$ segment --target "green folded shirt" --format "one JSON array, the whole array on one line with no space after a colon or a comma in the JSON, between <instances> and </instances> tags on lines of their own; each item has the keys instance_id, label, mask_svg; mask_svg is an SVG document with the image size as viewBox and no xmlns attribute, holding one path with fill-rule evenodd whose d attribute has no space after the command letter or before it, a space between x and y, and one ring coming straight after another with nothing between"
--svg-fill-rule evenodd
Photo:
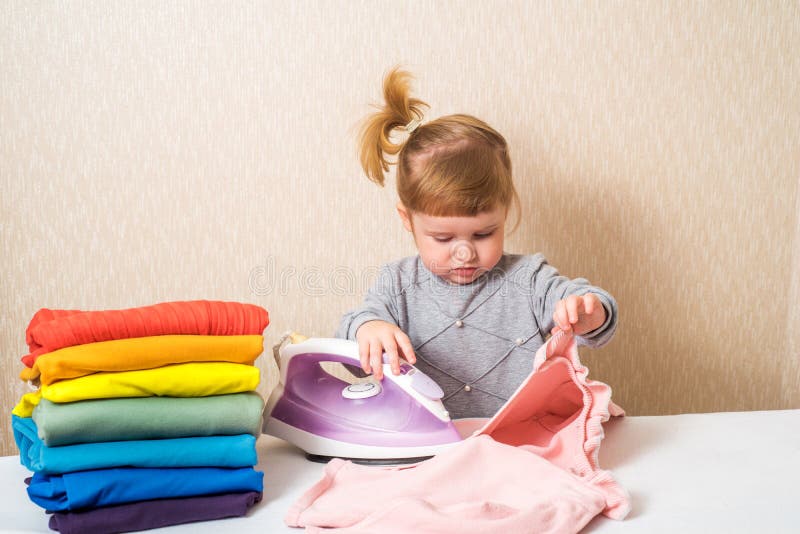
<instances>
[{"instance_id":1,"label":"green folded shirt","mask_svg":"<svg viewBox=\"0 0 800 534\"><path fill-rule=\"evenodd\" d=\"M160 397L100 399L58 404L42 399L33 412L32 417L38 428L39 436L48 447L81 443L221 435L251 434L257 437L260 433L263 401L259 394L252 392L192 398Z\"/></svg>"}]
</instances>

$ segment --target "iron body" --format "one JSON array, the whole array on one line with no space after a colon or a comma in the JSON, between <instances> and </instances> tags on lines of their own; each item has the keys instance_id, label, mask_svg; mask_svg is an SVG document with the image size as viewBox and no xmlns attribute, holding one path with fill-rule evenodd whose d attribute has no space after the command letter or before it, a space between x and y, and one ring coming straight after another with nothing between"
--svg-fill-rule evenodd
<instances>
[{"instance_id":1,"label":"iron body","mask_svg":"<svg viewBox=\"0 0 800 534\"><path fill-rule=\"evenodd\" d=\"M406 361L401 360L401 374L395 377L387 360L383 364L384 379L380 382L372 378L352 383L330 373L322 364L326 362L360 368L357 342L331 338L311 338L285 345L281 343L275 347L275 356L280 372L280 380L266 403L263 431L298 446L313 460L335 457L385 464L416 461L435 455L461 441L462 437L450 418L441 401L443 392L433 380Z\"/></svg>"}]
</instances>

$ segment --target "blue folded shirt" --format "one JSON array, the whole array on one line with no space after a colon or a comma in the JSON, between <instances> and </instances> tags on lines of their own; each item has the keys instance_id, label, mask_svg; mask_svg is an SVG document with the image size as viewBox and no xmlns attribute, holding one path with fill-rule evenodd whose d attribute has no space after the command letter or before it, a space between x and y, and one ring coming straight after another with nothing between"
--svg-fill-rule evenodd
<instances>
[{"instance_id":1,"label":"blue folded shirt","mask_svg":"<svg viewBox=\"0 0 800 534\"><path fill-rule=\"evenodd\" d=\"M257 463L256 438L251 434L148 440L104 442L47 447L39 437L35 422L30 418L22 418L12 414L12 425L15 440L20 450L21 463L29 470L46 474L56 474L87 470L129 466L138 467L241 467L252 466Z\"/></svg>"},{"instance_id":2,"label":"blue folded shirt","mask_svg":"<svg viewBox=\"0 0 800 534\"><path fill-rule=\"evenodd\" d=\"M256 471L251 467L234 468L196 467L192 468L116 468L74 472L57 475L34 474L27 490L31 500L48 511L54 512L99 507L130 502L156 499L254 491L263 492L263 473Z\"/></svg>"}]
</instances>

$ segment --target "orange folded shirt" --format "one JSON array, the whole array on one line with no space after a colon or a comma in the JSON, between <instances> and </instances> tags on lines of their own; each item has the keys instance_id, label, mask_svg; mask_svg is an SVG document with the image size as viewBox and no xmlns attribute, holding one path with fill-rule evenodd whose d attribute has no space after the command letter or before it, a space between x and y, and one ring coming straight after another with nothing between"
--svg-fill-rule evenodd
<instances>
[{"instance_id":1,"label":"orange folded shirt","mask_svg":"<svg viewBox=\"0 0 800 534\"><path fill-rule=\"evenodd\" d=\"M21 359L30 368L39 356L62 348L85 344L119 339L178 334L189 335L262 335L270 321L266 310L257 305L235 302L199 300L168 302L148 306L117 310L89 311L75 310L41 309L35 313L26 330L26 339L30 352Z\"/></svg>"},{"instance_id":2,"label":"orange folded shirt","mask_svg":"<svg viewBox=\"0 0 800 534\"><path fill-rule=\"evenodd\" d=\"M20 374L22 380L37 380L45 386L59 380L75 378L99 372L129 371L154 368L177 363L218 361L252 365L263 350L263 335L202 336L198 335L163 335L98 342L67 347L39 356L31 368L24 368Z\"/></svg>"}]
</instances>

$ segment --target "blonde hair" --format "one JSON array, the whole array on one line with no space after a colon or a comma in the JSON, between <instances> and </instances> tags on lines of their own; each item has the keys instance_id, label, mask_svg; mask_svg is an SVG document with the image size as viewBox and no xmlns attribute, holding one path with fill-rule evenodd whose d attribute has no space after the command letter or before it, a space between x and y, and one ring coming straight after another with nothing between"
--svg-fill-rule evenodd
<instances>
[{"instance_id":1,"label":"blonde hair","mask_svg":"<svg viewBox=\"0 0 800 534\"><path fill-rule=\"evenodd\" d=\"M396 128L404 128L414 119L423 119L423 109L430 107L425 102L410 96L411 74L395 66L383 80L384 105L365 119L361 126L359 148L360 162L368 178L380 186L384 185L385 174L392 162L388 156L397 155L396 185L400 200L408 210L434 216L472 216L500 207L508 209L513 205L516 209L517 219L514 230L519 223L519 198L513 183L510 158L507 144L503 136L481 120L469 115L459 114L444 116L423 124L412 130L405 142L393 143L389 137Z\"/></svg>"}]
</instances>

